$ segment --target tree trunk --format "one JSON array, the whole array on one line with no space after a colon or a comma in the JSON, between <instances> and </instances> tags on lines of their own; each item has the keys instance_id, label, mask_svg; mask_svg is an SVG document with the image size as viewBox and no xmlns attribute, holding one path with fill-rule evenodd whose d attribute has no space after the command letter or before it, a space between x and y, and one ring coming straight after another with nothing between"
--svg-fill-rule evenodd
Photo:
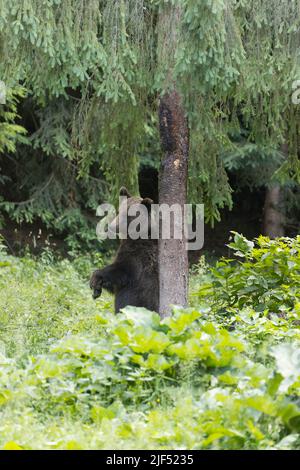
<instances>
[{"instance_id":1,"label":"tree trunk","mask_svg":"<svg viewBox=\"0 0 300 470\"><path fill-rule=\"evenodd\" d=\"M184 205L186 205L189 144L189 138L188 123L181 96L174 82L170 58L174 58L177 44L177 37L181 16L181 8L167 5L161 12L159 21L160 25L160 36L161 58L170 64L167 76L167 91L160 97L159 112L159 123L162 149L164 153L162 158L159 181L159 204L166 204L170 207L174 204L180 205L182 217L181 232L182 236L180 240L172 238L168 240L159 239L159 283L160 291L159 312L162 318L171 314L171 305L177 305L186 306L188 295L188 256L184 231ZM174 227L174 220L172 220L171 233Z\"/></svg>"},{"instance_id":2,"label":"tree trunk","mask_svg":"<svg viewBox=\"0 0 300 470\"><path fill-rule=\"evenodd\" d=\"M279 238L285 236L284 223L284 219L282 195L281 185L277 184L273 186L266 189L266 193L264 210L263 233L271 239ZM288 154L288 146L289 145L285 144L281 146L281 151L287 158Z\"/></svg>"},{"instance_id":3,"label":"tree trunk","mask_svg":"<svg viewBox=\"0 0 300 470\"><path fill-rule=\"evenodd\" d=\"M281 210L281 189L279 185L277 185L270 188L267 188L266 193L264 210L264 214L263 233L270 238L273 239L284 236L284 218Z\"/></svg>"}]
</instances>

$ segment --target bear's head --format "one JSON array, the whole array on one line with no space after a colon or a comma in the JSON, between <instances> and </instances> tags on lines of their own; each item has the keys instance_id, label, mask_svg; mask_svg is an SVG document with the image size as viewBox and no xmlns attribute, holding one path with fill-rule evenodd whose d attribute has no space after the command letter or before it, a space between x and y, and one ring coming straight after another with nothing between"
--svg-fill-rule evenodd
<instances>
[{"instance_id":1,"label":"bear's head","mask_svg":"<svg viewBox=\"0 0 300 470\"><path fill-rule=\"evenodd\" d=\"M129 238L133 239L144 238L148 238L148 234L150 233L151 223L151 207L153 203L152 199L132 196L125 187L122 187L119 192L120 198L119 212L115 218L108 227L110 232L118 234L120 238Z\"/></svg>"}]
</instances>

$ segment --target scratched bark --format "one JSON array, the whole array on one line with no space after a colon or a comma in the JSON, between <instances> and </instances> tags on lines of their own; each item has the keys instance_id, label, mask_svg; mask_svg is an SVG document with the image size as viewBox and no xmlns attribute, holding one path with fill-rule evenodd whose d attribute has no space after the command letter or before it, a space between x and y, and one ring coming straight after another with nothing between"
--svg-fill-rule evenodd
<instances>
[{"instance_id":1,"label":"scratched bark","mask_svg":"<svg viewBox=\"0 0 300 470\"><path fill-rule=\"evenodd\" d=\"M164 153L161 164L159 192L159 200L160 204L167 204L170 206L174 204L179 204L183 213L184 204L186 203L187 187L188 155L189 148L188 135L188 123L184 111L180 95L175 89L160 98L159 115L161 142ZM182 223L182 240L171 239L169 240L159 240L159 275L160 297L160 315L163 317L170 315L171 310L169 305L173 304L185 306L187 304L188 288L188 258L184 234L184 227ZM172 234L173 223L170 230Z\"/></svg>"}]
</instances>

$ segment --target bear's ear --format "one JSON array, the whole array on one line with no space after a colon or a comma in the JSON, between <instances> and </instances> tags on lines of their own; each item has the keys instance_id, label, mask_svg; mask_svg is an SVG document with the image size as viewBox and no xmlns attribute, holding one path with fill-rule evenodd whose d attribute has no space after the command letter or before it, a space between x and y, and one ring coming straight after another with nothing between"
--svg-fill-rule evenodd
<instances>
[{"instance_id":1,"label":"bear's ear","mask_svg":"<svg viewBox=\"0 0 300 470\"><path fill-rule=\"evenodd\" d=\"M145 206L146 206L146 207L149 211L151 208L152 203L153 205L153 200L149 198L144 198L143 200L142 198L141 204Z\"/></svg>"},{"instance_id":2,"label":"bear's ear","mask_svg":"<svg viewBox=\"0 0 300 470\"><path fill-rule=\"evenodd\" d=\"M121 197L125 197L130 198L131 196L127 189L125 187L121 187L119 193L119 194Z\"/></svg>"}]
</instances>

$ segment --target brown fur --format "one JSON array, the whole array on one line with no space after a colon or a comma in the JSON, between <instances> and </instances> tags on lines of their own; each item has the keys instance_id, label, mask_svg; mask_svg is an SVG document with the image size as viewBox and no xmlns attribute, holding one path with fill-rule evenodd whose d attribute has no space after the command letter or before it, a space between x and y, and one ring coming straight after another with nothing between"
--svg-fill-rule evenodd
<instances>
[{"instance_id":1,"label":"brown fur","mask_svg":"<svg viewBox=\"0 0 300 470\"><path fill-rule=\"evenodd\" d=\"M158 245L157 240L145 239L130 240L129 238L121 241L115 260L112 264L100 270L97 270L91 275L90 286L93 291L93 297L96 298L100 296L103 288L107 290L115 295L115 312L117 313L123 308L129 305L139 307L143 307L153 311L158 311L159 292L158 277ZM127 197L127 204L121 205L119 214L114 222L117 227L125 211L133 204L144 204L149 210L152 200L132 197L125 188L121 188L120 195Z\"/></svg>"}]
</instances>

